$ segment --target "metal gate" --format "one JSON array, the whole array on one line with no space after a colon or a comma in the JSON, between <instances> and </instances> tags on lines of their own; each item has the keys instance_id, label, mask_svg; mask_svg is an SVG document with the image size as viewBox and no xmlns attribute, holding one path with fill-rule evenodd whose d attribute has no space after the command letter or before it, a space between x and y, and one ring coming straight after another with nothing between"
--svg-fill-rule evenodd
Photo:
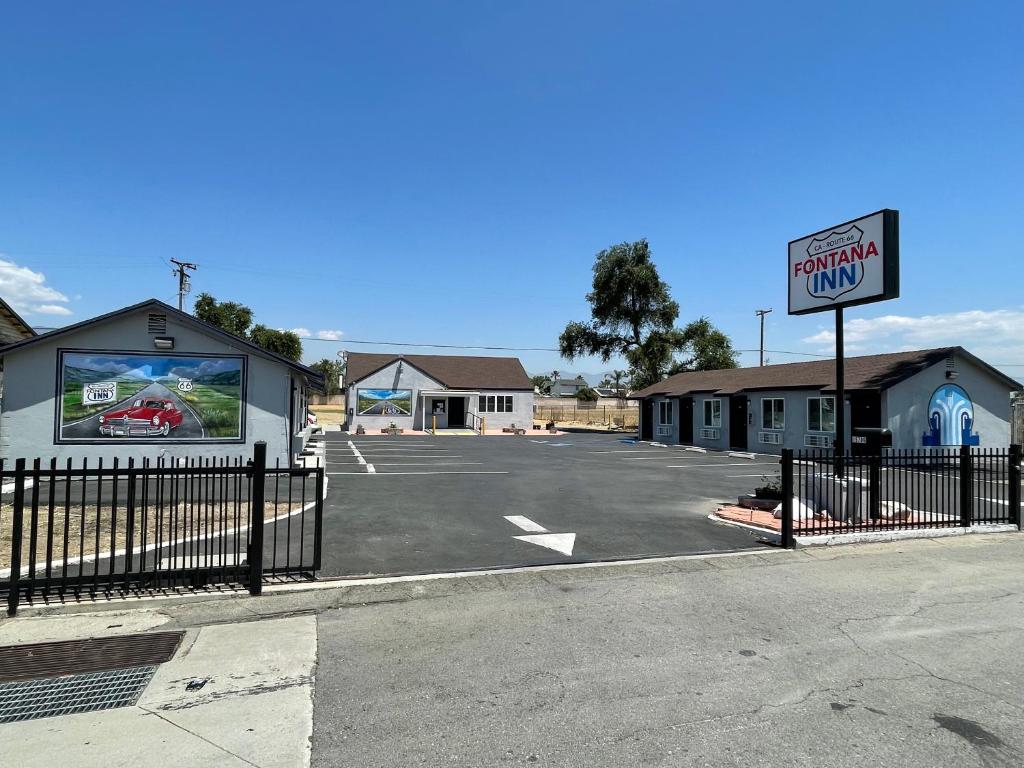
<instances>
[{"instance_id":1,"label":"metal gate","mask_svg":"<svg viewBox=\"0 0 1024 768\"><path fill-rule=\"evenodd\" d=\"M180 459L119 463L67 463L15 460L13 468L0 463L0 481L14 491L0 506L0 594L8 600L8 613L13 615L21 602L60 600L143 591L233 585L259 595L265 578L312 579L320 567L324 486L324 467L266 466L266 444L258 442L252 459Z\"/></svg>"}]
</instances>

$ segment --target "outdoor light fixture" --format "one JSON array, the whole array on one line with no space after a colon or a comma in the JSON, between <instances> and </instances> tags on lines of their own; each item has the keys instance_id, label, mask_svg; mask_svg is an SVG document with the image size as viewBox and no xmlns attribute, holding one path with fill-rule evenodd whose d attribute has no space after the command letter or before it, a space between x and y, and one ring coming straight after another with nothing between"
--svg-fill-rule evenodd
<instances>
[{"instance_id":1,"label":"outdoor light fixture","mask_svg":"<svg viewBox=\"0 0 1024 768\"><path fill-rule=\"evenodd\" d=\"M174 349L174 337L162 337L155 337L153 341L155 348L160 349Z\"/></svg>"}]
</instances>

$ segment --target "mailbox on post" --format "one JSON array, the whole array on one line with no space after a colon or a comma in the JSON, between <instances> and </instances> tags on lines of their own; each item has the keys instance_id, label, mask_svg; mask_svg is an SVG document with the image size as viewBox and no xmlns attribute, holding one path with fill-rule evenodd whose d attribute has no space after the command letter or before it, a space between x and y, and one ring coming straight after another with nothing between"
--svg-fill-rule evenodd
<instances>
[{"instance_id":1,"label":"mailbox on post","mask_svg":"<svg viewBox=\"0 0 1024 768\"><path fill-rule=\"evenodd\" d=\"M868 470L868 507L869 515L872 520L879 520L881 516L881 470L883 450L892 446L892 435L890 430L885 428L855 428L851 437L852 449L853 454L867 457L866 462Z\"/></svg>"},{"instance_id":2,"label":"mailbox on post","mask_svg":"<svg viewBox=\"0 0 1024 768\"><path fill-rule=\"evenodd\" d=\"M883 449L892 447L892 434L890 430L885 428L855 428L851 437L851 443L852 453L860 455L880 455Z\"/></svg>"}]
</instances>

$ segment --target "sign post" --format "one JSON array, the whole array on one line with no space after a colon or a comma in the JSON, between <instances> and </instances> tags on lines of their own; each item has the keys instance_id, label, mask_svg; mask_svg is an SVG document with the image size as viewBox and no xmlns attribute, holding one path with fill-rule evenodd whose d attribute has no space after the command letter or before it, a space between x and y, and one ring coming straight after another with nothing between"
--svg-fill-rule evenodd
<instances>
[{"instance_id":1,"label":"sign post","mask_svg":"<svg viewBox=\"0 0 1024 768\"><path fill-rule=\"evenodd\" d=\"M836 374L835 431L834 454L835 472L838 477L844 476L843 457L846 439L844 368L844 308L899 297L899 211L884 209L875 213L837 225L789 242L788 253L788 314L798 315L835 310Z\"/></svg>"}]
</instances>

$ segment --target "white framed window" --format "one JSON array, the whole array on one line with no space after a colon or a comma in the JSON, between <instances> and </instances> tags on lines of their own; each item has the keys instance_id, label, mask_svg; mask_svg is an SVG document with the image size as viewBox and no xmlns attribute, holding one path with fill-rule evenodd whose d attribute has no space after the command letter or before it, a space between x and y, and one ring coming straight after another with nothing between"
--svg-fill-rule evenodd
<instances>
[{"instance_id":1,"label":"white framed window","mask_svg":"<svg viewBox=\"0 0 1024 768\"><path fill-rule=\"evenodd\" d=\"M722 401L716 398L714 399L708 399L703 401L704 417L704 426L710 428L721 428Z\"/></svg>"},{"instance_id":2,"label":"white framed window","mask_svg":"<svg viewBox=\"0 0 1024 768\"><path fill-rule=\"evenodd\" d=\"M658 424L664 426L670 426L673 422L673 405L671 400L663 400L658 402Z\"/></svg>"},{"instance_id":3,"label":"white framed window","mask_svg":"<svg viewBox=\"0 0 1024 768\"><path fill-rule=\"evenodd\" d=\"M767 430L784 430L785 426L785 400L782 398L761 398L762 414L762 429Z\"/></svg>"},{"instance_id":4,"label":"white framed window","mask_svg":"<svg viewBox=\"0 0 1024 768\"><path fill-rule=\"evenodd\" d=\"M807 404L808 416L807 427L809 432L835 432L835 397L829 396L808 398Z\"/></svg>"},{"instance_id":5,"label":"white framed window","mask_svg":"<svg viewBox=\"0 0 1024 768\"><path fill-rule=\"evenodd\" d=\"M510 413L514 412L512 395L480 395L478 413Z\"/></svg>"}]
</instances>

